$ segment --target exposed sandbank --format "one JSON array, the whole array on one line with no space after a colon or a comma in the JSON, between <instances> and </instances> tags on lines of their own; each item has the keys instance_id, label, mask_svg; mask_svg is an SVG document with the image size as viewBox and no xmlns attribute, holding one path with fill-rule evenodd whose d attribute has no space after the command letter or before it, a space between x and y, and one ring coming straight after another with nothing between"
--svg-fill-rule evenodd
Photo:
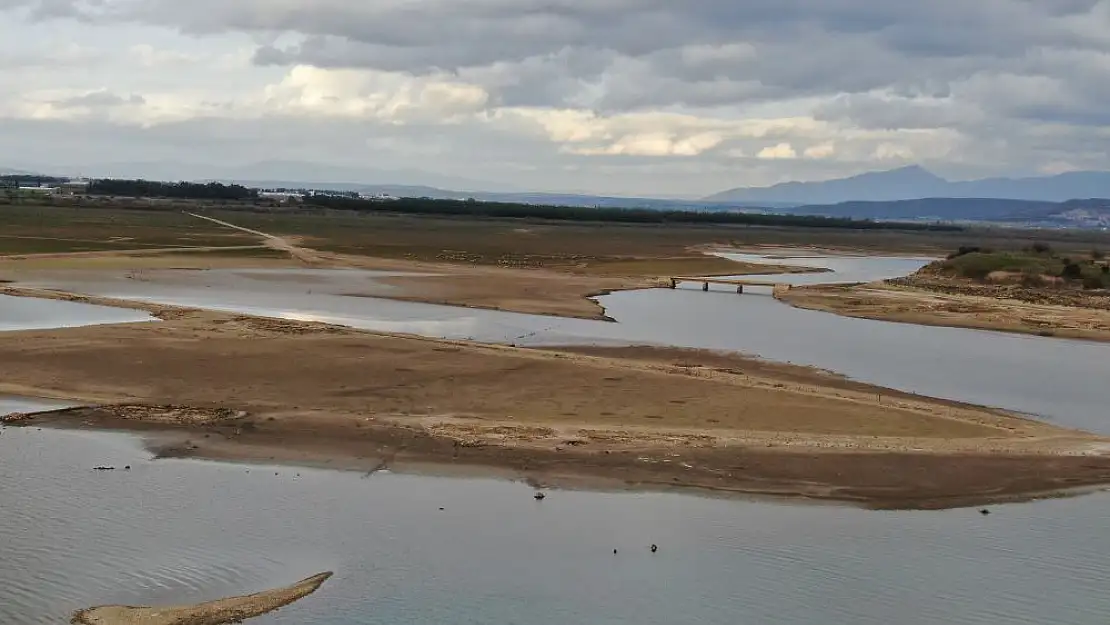
<instances>
[{"instance_id":1,"label":"exposed sandbank","mask_svg":"<svg viewBox=\"0 0 1110 625\"><path fill-rule=\"evenodd\" d=\"M1110 481L1110 459L1098 455L1108 439L1016 417L1001 411L915 396L855 382L814 369L770 363L731 354L651 348L605 348L551 351L375 334L334 326L147 305L164 322L0 334L0 392L74 400L110 406L39 417L34 423L136 431L155 436L162 454L366 469L427 463L451 467L491 467L540 482L586 480L649 487L689 486L730 492L791 495L856 502L875 507L938 507L970 504ZM190 407L188 411L161 409L162 404Z\"/></svg>"},{"instance_id":2,"label":"exposed sandbank","mask_svg":"<svg viewBox=\"0 0 1110 625\"><path fill-rule=\"evenodd\" d=\"M859 285L828 285L797 287L778 294L777 298L796 307L834 313L851 317L923 325L967 328L1098 341L1110 341L1110 310L1045 304L956 293L942 293L878 282Z\"/></svg>"},{"instance_id":3,"label":"exposed sandbank","mask_svg":"<svg viewBox=\"0 0 1110 625\"><path fill-rule=\"evenodd\" d=\"M96 607L78 611L70 621L76 625L222 625L236 623L272 612L297 601L315 592L333 573L325 572L306 579L291 586L266 591L246 596L228 598L189 606L156 607L108 606Z\"/></svg>"}]
</instances>

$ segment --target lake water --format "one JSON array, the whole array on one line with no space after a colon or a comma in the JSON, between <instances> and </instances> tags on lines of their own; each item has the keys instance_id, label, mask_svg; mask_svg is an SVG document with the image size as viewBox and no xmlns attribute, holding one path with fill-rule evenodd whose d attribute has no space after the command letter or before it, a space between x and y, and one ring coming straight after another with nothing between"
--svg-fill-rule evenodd
<instances>
[{"instance_id":1,"label":"lake water","mask_svg":"<svg viewBox=\"0 0 1110 625\"><path fill-rule=\"evenodd\" d=\"M313 625L473 623L481 625L819 623L869 624L1106 623L1109 608L1110 494L996 507L987 518L970 509L938 512L873 512L835 506L807 506L648 493L556 492L536 503L528 486L505 481L341 472L152 459L131 436L6 428L0 439L0 624L65 623L73 609L102 603L155 604L201 601L283 585L327 569L337 573L315 596L251 623ZM601 299L618 324L410 304L344 294L385 288L365 273L182 272L168 288L133 278L59 286L91 293L431 335L528 344L611 342L655 343L736 350L840 371L861 379L936 395L1010 407L1105 432L1110 430L1103 379L1110 345L875 322L794 309L764 295L688 289L622 292ZM920 259L829 259L842 264L836 274L790 276L790 280L857 281L907 274ZM0 412L34 409L33 401L0 398ZM92 466L133 466L131 471L94 472ZM13 319L0 300L0 324Z\"/></svg>"},{"instance_id":2,"label":"lake water","mask_svg":"<svg viewBox=\"0 0 1110 625\"><path fill-rule=\"evenodd\" d=\"M30 330L150 321L155 319L145 312L57 300L40 299L0 295L0 331Z\"/></svg>"},{"instance_id":3,"label":"lake water","mask_svg":"<svg viewBox=\"0 0 1110 625\"><path fill-rule=\"evenodd\" d=\"M506 481L356 473L151 459L131 438L115 435L9 428L0 435L0 552L0 623L18 625L61 624L74 609L102 603L144 604L200 601L284 585L326 569L337 573L318 593L280 612L249 622L276 625L472 624L477 625L656 624L733 625L737 623L832 624L1104 624L1109 607L1110 534L1105 531L1110 495L995 507L988 518L971 509L939 512L871 512L842 507L774 504L662 494L554 492L543 502L533 501L530 487ZM132 464L132 471L94 472L92 466Z\"/></svg>"},{"instance_id":4,"label":"lake water","mask_svg":"<svg viewBox=\"0 0 1110 625\"><path fill-rule=\"evenodd\" d=\"M157 276L157 281L125 278L42 283L51 287L104 296L206 308L291 319L335 323L363 329L534 346L569 344L653 344L735 351L779 361L830 369L859 380L908 391L1020 411L1076 427L1110 434L1110 413L1102 381L1110 353L1110 344L872 321L792 308L759 291L737 295L734 288L716 287L704 294L699 287L618 292L598 299L617 323L549 317L413 303L350 295L385 293L377 279L388 274L350 270L225 270L221 271L181 271ZM774 281L803 282L868 281L910 274L930 259L893 257L819 257L769 261L832 267L833 273L774 276ZM729 255L742 261L763 258L749 255Z\"/></svg>"}]
</instances>

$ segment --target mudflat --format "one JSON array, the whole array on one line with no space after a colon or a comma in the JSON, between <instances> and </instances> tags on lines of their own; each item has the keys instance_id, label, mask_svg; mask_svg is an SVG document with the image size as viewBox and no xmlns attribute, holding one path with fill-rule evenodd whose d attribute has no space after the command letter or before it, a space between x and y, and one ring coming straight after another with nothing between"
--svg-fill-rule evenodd
<instances>
[{"instance_id":1,"label":"mudflat","mask_svg":"<svg viewBox=\"0 0 1110 625\"><path fill-rule=\"evenodd\" d=\"M433 464L443 469L498 469L543 484L593 483L664 488L691 486L727 492L790 495L857 502L876 507L940 507L1024 496L1110 481L1110 459L1094 455L1108 440L1016 417L1000 411L896 393L805 368L771 364L736 356L686 351L548 351L374 334L332 326L163 307L149 307L163 322L0 334L0 392L72 399L101 406L31 418L19 422L142 431L161 454L285 462L367 470Z\"/></svg>"},{"instance_id":2,"label":"mudflat","mask_svg":"<svg viewBox=\"0 0 1110 625\"><path fill-rule=\"evenodd\" d=\"M829 285L798 287L776 295L780 300L801 308L834 313L853 317L925 325L968 328L1099 341L1110 341L1110 310L1050 303L1042 303L957 292L947 293L887 283L871 283L862 285Z\"/></svg>"},{"instance_id":3,"label":"mudflat","mask_svg":"<svg viewBox=\"0 0 1110 625\"><path fill-rule=\"evenodd\" d=\"M78 611L70 621L76 625L222 625L236 623L272 612L297 601L315 592L333 573L325 572L306 579L293 585L245 596L224 599L189 606L157 607L103 606Z\"/></svg>"}]
</instances>

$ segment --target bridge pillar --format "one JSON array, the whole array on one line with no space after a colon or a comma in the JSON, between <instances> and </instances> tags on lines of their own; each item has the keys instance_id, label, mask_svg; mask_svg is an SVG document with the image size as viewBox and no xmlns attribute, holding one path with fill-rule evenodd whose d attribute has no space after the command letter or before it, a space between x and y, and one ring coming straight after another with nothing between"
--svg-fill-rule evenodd
<instances>
[{"instance_id":1,"label":"bridge pillar","mask_svg":"<svg viewBox=\"0 0 1110 625\"><path fill-rule=\"evenodd\" d=\"M736 290L737 294L743 294L744 292L744 286L742 285L738 285Z\"/></svg>"},{"instance_id":2,"label":"bridge pillar","mask_svg":"<svg viewBox=\"0 0 1110 625\"><path fill-rule=\"evenodd\" d=\"M704 292L708 292L709 290L709 283L704 281L702 289Z\"/></svg>"},{"instance_id":3,"label":"bridge pillar","mask_svg":"<svg viewBox=\"0 0 1110 625\"><path fill-rule=\"evenodd\" d=\"M670 282L670 287L668 288L674 289L678 288L677 287L677 280L671 277Z\"/></svg>"}]
</instances>

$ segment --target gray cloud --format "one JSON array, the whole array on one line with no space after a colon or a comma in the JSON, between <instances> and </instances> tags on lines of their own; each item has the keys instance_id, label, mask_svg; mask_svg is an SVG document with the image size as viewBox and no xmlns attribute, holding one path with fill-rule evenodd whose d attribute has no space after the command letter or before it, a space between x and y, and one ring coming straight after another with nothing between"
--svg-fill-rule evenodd
<instances>
[{"instance_id":1,"label":"gray cloud","mask_svg":"<svg viewBox=\"0 0 1110 625\"><path fill-rule=\"evenodd\" d=\"M125 105L141 105L146 103L145 98L137 94L132 94L126 97L121 96L106 90L101 90L53 101L54 106L65 108L76 108L80 107L93 108L104 108Z\"/></svg>"},{"instance_id":2,"label":"gray cloud","mask_svg":"<svg viewBox=\"0 0 1110 625\"><path fill-rule=\"evenodd\" d=\"M762 117L811 117L829 126L816 133L793 129L769 143L731 135L693 157L599 154L588 158L606 177L573 169L585 160L547 138L517 136L492 124L460 124L449 129L363 127L351 120L333 134L305 135L323 154L359 153L347 138L373 134L392 153L402 153L405 141L420 137L438 148L442 164L463 157L474 145L502 159L592 176L593 184L605 185L666 171L684 177L697 170L705 183L736 170L762 179L834 175L872 167L900 154L966 171L1028 170L1065 162L1087 167L1109 167L1110 89L1110 0L932 0L925 2L858 0L355 0L0 0L0 10L16 8L37 21L71 16L106 29L135 24L171 29L202 38L239 37L253 48L254 72L279 72L292 65L363 69L446 78L483 87L490 95L488 107L574 109L606 115L662 111L737 121ZM136 88L127 86L56 100L58 107L108 107L146 102L115 94ZM759 161L753 154L786 141L800 158L782 162ZM228 130L216 119L191 121L198 141ZM248 138L257 154L273 148L261 130ZM828 158L802 158L808 147L820 147ZM623 139L622 131L610 131L612 142ZM265 119L247 125L260 130Z\"/></svg>"}]
</instances>

